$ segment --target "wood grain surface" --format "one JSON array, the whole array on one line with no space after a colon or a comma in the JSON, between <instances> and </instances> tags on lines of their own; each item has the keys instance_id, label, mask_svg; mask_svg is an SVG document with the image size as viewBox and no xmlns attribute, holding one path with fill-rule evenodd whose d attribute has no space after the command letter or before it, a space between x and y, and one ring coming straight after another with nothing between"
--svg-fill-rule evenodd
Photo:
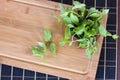
<instances>
[{"instance_id":1,"label":"wood grain surface","mask_svg":"<svg viewBox=\"0 0 120 80\"><path fill-rule=\"evenodd\" d=\"M32 70L36 71L50 74L74 80L94 80L97 68L100 53L103 37L99 37L97 43L98 41L98 51L93 58L93 59L90 60L86 57L84 49L80 49L76 48L77 44L78 43L73 44L73 46L69 47L68 45L61 47L59 46L59 42L63 37L64 27L58 27L55 19L52 15L52 14L57 15L59 15L59 11L58 4L56 3L44 0L43 1L25 0L0 0L0 63L12 65L18 67ZM40 57L33 56L29 48L33 45L36 45L38 41L43 41L42 37L44 28L49 28L52 32L53 36L53 40L57 45L57 56L55 57L51 56L50 52L45 53L46 58L46 62L41 61ZM107 16L105 16L103 23L104 27L106 24ZM45 6L43 7L40 6Z\"/></svg>"}]
</instances>

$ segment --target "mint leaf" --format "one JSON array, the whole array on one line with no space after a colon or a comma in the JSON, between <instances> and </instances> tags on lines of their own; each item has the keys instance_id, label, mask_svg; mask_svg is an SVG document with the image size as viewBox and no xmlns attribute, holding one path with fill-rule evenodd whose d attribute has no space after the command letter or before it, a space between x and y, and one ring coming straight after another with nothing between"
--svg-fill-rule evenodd
<instances>
[{"instance_id":1,"label":"mint leaf","mask_svg":"<svg viewBox=\"0 0 120 80\"><path fill-rule=\"evenodd\" d=\"M67 17L67 16L63 18L62 18L65 24L71 24L72 22L70 18L71 17Z\"/></svg>"},{"instance_id":2,"label":"mint leaf","mask_svg":"<svg viewBox=\"0 0 120 80\"><path fill-rule=\"evenodd\" d=\"M98 18L102 15L99 13L94 13L88 16L94 19L94 18Z\"/></svg>"},{"instance_id":3,"label":"mint leaf","mask_svg":"<svg viewBox=\"0 0 120 80\"><path fill-rule=\"evenodd\" d=\"M84 31L85 29L85 25L87 25L83 23L83 24L75 28L75 30L74 30L77 35L81 35Z\"/></svg>"},{"instance_id":4,"label":"mint leaf","mask_svg":"<svg viewBox=\"0 0 120 80\"><path fill-rule=\"evenodd\" d=\"M54 43L50 43L50 50L53 56L57 55L56 54L56 44Z\"/></svg>"},{"instance_id":5,"label":"mint leaf","mask_svg":"<svg viewBox=\"0 0 120 80\"><path fill-rule=\"evenodd\" d=\"M66 39L63 39L63 40L59 42L60 47L61 46L63 46L68 42L70 41Z\"/></svg>"},{"instance_id":6,"label":"mint leaf","mask_svg":"<svg viewBox=\"0 0 120 80\"><path fill-rule=\"evenodd\" d=\"M82 11L86 10L85 9L86 4L85 6L85 4L79 4L81 5L76 5L71 9L75 10L73 9L78 9Z\"/></svg>"},{"instance_id":7,"label":"mint leaf","mask_svg":"<svg viewBox=\"0 0 120 80\"><path fill-rule=\"evenodd\" d=\"M52 35L50 30L49 29L45 29L43 33L43 37L44 41L48 42L51 41Z\"/></svg>"},{"instance_id":8,"label":"mint leaf","mask_svg":"<svg viewBox=\"0 0 120 80\"><path fill-rule=\"evenodd\" d=\"M67 27L72 28L76 27L75 26L71 24L68 24Z\"/></svg>"},{"instance_id":9,"label":"mint leaf","mask_svg":"<svg viewBox=\"0 0 120 80\"><path fill-rule=\"evenodd\" d=\"M69 13L70 12L65 12L59 16L63 17L61 18L68 17Z\"/></svg>"},{"instance_id":10,"label":"mint leaf","mask_svg":"<svg viewBox=\"0 0 120 80\"><path fill-rule=\"evenodd\" d=\"M103 27L105 26L100 25L99 27L99 31L100 35L105 36L103 37L107 36L107 30Z\"/></svg>"},{"instance_id":11,"label":"mint leaf","mask_svg":"<svg viewBox=\"0 0 120 80\"><path fill-rule=\"evenodd\" d=\"M109 13L109 9L102 9L102 13L104 14L108 14Z\"/></svg>"},{"instance_id":12,"label":"mint leaf","mask_svg":"<svg viewBox=\"0 0 120 80\"><path fill-rule=\"evenodd\" d=\"M47 50L47 45L46 47L45 43L41 42L38 42L38 45L43 48L43 51L46 52Z\"/></svg>"},{"instance_id":13,"label":"mint leaf","mask_svg":"<svg viewBox=\"0 0 120 80\"><path fill-rule=\"evenodd\" d=\"M68 12L72 11L72 8L71 7L67 7L65 8L66 12Z\"/></svg>"},{"instance_id":14,"label":"mint leaf","mask_svg":"<svg viewBox=\"0 0 120 80\"><path fill-rule=\"evenodd\" d=\"M66 27L65 30L65 39L70 39L71 37L71 31L69 27Z\"/></svg>"},{"instance_id":15,"label":"mint leaf","mask_svg":"<svg viewBox=\"0 0 120 80\"><path fill-rule=\"evenodd\" d=\"M91 48L87 48L86 51L86 55L89 57L87 58L92 58L93 54L92 49Z\"/></svg>"},{"instance_id":16,"label":"mint leaf","mask_svg":"<svg viewBox=\"0 0 120 80\"><path fill-rule=\"evenodd\" d=\"M36 46L32 46L31 48L33 55L38 56L41 54L43 54L43 50L39 48Z\"/></svg>"},{"instance_id":17,"label":"mint leaf","mask_svg":"<svg viewBox=\"0 0 120 80\"><path fill-rule=\"evenodd\" d=\"M77 1L74 1L73 3L74 5L72 9L73 10L80 10L79 14L83 17L84 17L86 8L86 5L81 3Z\"/></svg>"},{"instance_id":18,"label":"mint leaf","mask_svg":"<svg viewBox=\"0 0 120 80\"><path fill-rule=\"evenodd\" d=\"M86 48L88 46L83 42L84 43L81 42L81 44L80 42L78 48L82 47L80 48Z\"/></svg>"},{"instance_id":19,"label":"mint leaf","mask_svg":"<svg viewBox=\"0 0 120 80\"><path fill-rule=\"evenodd\" d=\"M87 16L85 17L88 18L91 14L95 13L98 13L98 10L95 8L93 7L89 9L88 12Z\"/></svg>"},{"instance_id":20,"label":"mint leaf","mask_svg":"<svg viewBox=\"0 0 120 80\"><path fill-rule=\"evenodd\" d=\"M114 39L117 39L119 36L116 34L112 35L113 40Z\"/></svg>"},{"instance_id":21,"label":"mint leaf","mask_svg":"<svg viewBox=\"0 0 120 80\"><path fill-rule=\"evenodd\" d=\"M64 41L60 41L59 44L60 46L64 46L66 42Z\"/></svg>"},{"instance_id":22,"label":"mint leaf","mask_svg":"<svg viewBox=\"0 0 120 80\"><path fill-rule=\"evenodd\" d=\"M81 5L81 3L77 1L73 1L73 5L76 6L77 5Z\"/></svg>"},{"instance_id":23,"label":"mint leaf","mask_svg":"<svg viewBox=\"0 0 120 80\"><path fill-rule=\"evenodd\" d=\"M33 55L37 56L41 56L39 57L43 60L45 60L45 57L42 49L37 47L38 46L32 46L31 48Z\"/></svg>"},{"instance_id":24,"label":"mint leaf","mask_svg":"<svg viewBox=\"0 0 120 80\"><path fill-rule=\"evenodd\" d=\"M79 20L77 16L75 14L71 13L70 16L71 21L75 24L78 25L79 24Z\"/></svg>"},{"instance_id":25,"label":"mint leaf","mask_svg":"<svg viewBox=\"0 0 120 80\"><path fill-rule=\"evenodd\" d=\"M88 15L90 15L97 12L98 13L99 12L96 8L92 7L88 10Z\"/></svg>"}]
</instances>

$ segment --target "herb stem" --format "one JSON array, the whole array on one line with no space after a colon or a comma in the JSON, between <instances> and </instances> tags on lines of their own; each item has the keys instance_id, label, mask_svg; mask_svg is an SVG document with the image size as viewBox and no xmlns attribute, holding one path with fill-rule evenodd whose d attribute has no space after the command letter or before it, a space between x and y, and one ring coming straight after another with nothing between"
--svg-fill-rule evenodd
<instances>
[{"instance_id":1,"label":"herb stem","mask_svg":"<svg viewBox=\"0 0 120 80\"><path fill-rule=\"evenodd\" d=\"M73 34L71 40L73 42L77 42L75 41L74 40L74 36L77 34Z\"/></svg>"}]
</instances>

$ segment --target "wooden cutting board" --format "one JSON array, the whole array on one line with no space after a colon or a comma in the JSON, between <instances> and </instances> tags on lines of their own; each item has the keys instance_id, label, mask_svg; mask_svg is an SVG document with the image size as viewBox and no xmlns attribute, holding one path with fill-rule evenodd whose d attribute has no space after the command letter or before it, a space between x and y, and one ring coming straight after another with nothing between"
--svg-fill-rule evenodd
<instances>
[{"instance_id":1,"label":"wooden cutting board","mask_svg":"<svg viewBox=\"0 0 120 80\"><path fill-rule=\"evenodd\" d=\"M64 27L58 27L57 24L56 20L52 15L52 14L59 15L59 7L57 3L52 2L45 0L40 1L30 0L0 0L0 63L6 64L22 68L36 71L54 75L74 80L94 80L96 72L102 44L103 38L104 37L99 37L97 43L98 41L98 51L95 55L91 60L86 57L84 49L80 49L76 48L77 44L74 44L74 45L70 47L67 45L63 47L59 47L59 42L63 37ZM57 56L55 57L51 56L50 52L45 53L46 59L45 63L38 57L32 55L30 48L32 45L36 45L37 43L35 42L39 41L43 41L42 37L43 33L43 29L48 28L52 31L53 36L53 40L57 45ZM107 16L105 16L103 23L104 27L106 24Z\"/></svg>"}]
</instances>

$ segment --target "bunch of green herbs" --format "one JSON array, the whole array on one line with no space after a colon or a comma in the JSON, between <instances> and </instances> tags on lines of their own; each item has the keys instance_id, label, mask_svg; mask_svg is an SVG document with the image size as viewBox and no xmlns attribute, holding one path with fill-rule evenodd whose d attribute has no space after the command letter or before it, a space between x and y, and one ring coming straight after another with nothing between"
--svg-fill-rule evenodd
<instances>
[{"instance_id":1,"label":"bunch of green herbs","mask_svg":"<svg viewBox=\"0 0 120 80\"><path fill-rule=\"evenodd\" d=\"M86 8L86 5L77 1L74 1L72 7L66 7L64 8L60 3L60 7L61 13L60 15L62 20L65 25L65 29L64 38L59 44L61 45L59 46L63 46L67 43L69 43L69 46L71 46L73 42L78 42L78 48L85 48L86 55L90 58L96 53L98 44L97 43L97 36L102 35L100 36L107 37L105 36L110 36L114 39L117 39L118 37L118 35L114 34L114 35L107 31L103 25L103 21L104 15L107 15L109 11L109 9L101 9L100 11L93 7L89 9Z\"/></svg>"}]
</instances>

